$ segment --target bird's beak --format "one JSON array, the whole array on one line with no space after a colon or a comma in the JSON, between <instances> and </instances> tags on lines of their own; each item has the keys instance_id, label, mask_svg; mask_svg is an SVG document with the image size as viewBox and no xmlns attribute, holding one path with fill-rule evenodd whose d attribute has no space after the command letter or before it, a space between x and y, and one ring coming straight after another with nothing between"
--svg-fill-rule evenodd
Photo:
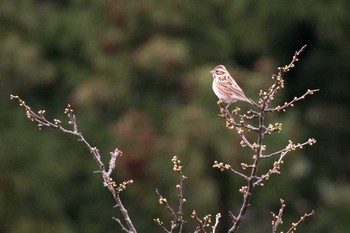
<instances>
[{"instance_id":1,"label":"bird's beak","mask_svg":"<svg viewBox=\"0 0 350 233\"><path fill-rule=\"evenodd\" d=\"M210 72L212 75L215 71L216 70L211 70Z\"/></svg>"}]
</instances>

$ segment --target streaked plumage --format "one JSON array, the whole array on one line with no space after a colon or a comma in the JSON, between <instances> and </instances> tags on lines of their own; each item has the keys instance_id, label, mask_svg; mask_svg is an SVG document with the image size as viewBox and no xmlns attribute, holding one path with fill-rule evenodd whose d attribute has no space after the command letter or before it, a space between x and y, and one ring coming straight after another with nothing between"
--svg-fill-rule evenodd
<instances>
[{"instance_id":1,"label":"streaked plumage","mask_svg":"<svg viewBox=\"0 0 350 233\"><path fill-rule=\"evenodd\" d=\"M225 103L230 104L236 102L237 100L249 102L250 104L250 101L245 95L243 91L232 77L223 65L219 65L212 70L210 72L213 76L213 82L212 86L213 90L217 97Z\"/></svg>"}]
</instances>

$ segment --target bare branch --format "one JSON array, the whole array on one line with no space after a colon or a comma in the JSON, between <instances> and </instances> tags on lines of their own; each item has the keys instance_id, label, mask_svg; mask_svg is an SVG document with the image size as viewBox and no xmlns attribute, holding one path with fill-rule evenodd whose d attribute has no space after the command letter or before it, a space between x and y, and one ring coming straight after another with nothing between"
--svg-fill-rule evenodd
<instances>
[{"instance_id":1,"label":"bare branch","mask_svg":"<svg viewBox=\"0 0 350 233\"><path fill-rule=\"evenodd\" d=\"M306 44L303 46L301 46L303 47L298 50L300 51L296 51L291 62L287 65L282 68L282 70L284 73L289 72L290 69L293 68L294 68L295 64L298 60L298 57L304 50L307 46Z\"/></svg>"},{"instance_id":2,"label":"bare branch","mask_svg":"<svg viewBox=\"0 0 350 233\"><path fill-rule=\"evenodd\" d=\"M301 149L306 145L311 145L311 146L315 144L316 142L316 140L312 138L311 137L308 141L301 143L299 143L295 144L290 141L286 148L283 149L266 155L262 155L262 158L269 158L274 156L279 155L286 152L292 151L299 148L300 149Z\"/></svg>"},{"instance_id":3,"label":"bare branch","mask_svg":"<svg viewBox=\"0 0 350 233\"><path fill-rule=\"evenodd\" d=\"M236 113L240 110L239 109L235 109L237 110L232 112L234 113L230 113L228 109L224 105L222 101L218 101L218 105L220 106L221 117L225 118L226 122L226 127L230 129L236 129L237 132L241 138L244 144L251 148L253 148L252 145L242 132L244 132L241 126L235 122L234 118L234 114L238 114ZM253 130L253 126L251 126L253 131L256 131L255 128Z\"/></svg>"},{"instance_id":4,"label":"bare branch","mask_svg":"<svg viewBox=\"0 0 350 233\"><path fill-rule=\"evenodd\" d=\"M295 102L305 99L305 98L307 95L311 95L320 90L318 89L314 89L312 90L308 89L302 96L298 97L294 97L293 100L289 101L290 102L285 102L282 106L278 106L274 108L272 108L266 109L267 112L282 111L286 111L286 108L291 107L293 107Z\"/></svg>"},{"instance_id":5,"label":"bare branch","mask_svg":"<svg viewBox=\"0 0 350 233\"><path fill-rule=\"evenodd\" d=\"M156 189L156 194L158 195L159 199L159 204L164 205L166 209L168 209L171 213L172 214L174 219L178 218L177 217L176 213L175 212L171 207L168 202L166 198L163 197L160 193L158 189Z\"/></svg>"},{"instance_id":6,"label":"bare branch","mask_svg":"<svg viewBox=\"0 0 350 233\"><path fill-rule=\"evenodd\" d=\"M216 213L216 218L215 223L212 227L212 233L215 233L216 231L216 229L219 223L219 219L221 218L221 214L219 212L217 215Z\"/></svg>"},{"instance_id":7,"label":"bare branch","mask_svg":"<svg viewBox=\"0 0 350 233\"><path fill-rule=\"evenodd\" d=\"M267 156L263 156L262 158L268 158L274 155L279 155L280 156L278 160L273 163L273 168L269 170L266 174L259 176L261 177L256 177L257 181L254 184L254 186L263 185L263 181L269 179L269 177L273 174L280 174L280 167L283 163L283 160L287 153L294 150L298 148L303 148L304 145L312 145L316 143L316 140L314 139L309 139L307 142L295 144L291 141L289 141L289 143L285 149L278 151L278 153L271 153L271 154Z\"/></svg>"},{"instance_id":8,"label":"bare branch","mask_svg":"<svg viewBox=\"0 0 350 233\"><path fill-rule=\"evenodd\" d=\"M310 213L306 213L300 218L298 222L294 223L292 223L292 227L286 232L288 233L292 233L296 231L298 225L302 222L308 217L310 217L315 214L315 212L313 209Z\"/></svg>"},{"instance_id":9,"label":"bare branch","mask_svg":"<svg viewBox=\"0 0 350 233\"><path fill-rule=\"evenodd\" d=\"M128 227L127 232L132 233L137 233L137 232L129 216L127 211L123 205L119 195L119 193L125 189L127 185L133 183L133 180L126 181L118 185L116 184L110 176L115 166L116 158L123 153L117 149L113 152L111 152L111 159L109 163L109 169L106 173L104 164L101 160L101 156L99 151L96 147L92 147L84 137L80 131L78 130L78 126L76 121L76 117L73 113L72 107L68 104L64 112L67 116L69 120L68 124L72 126L72 130L67 129L62 126L62 122L58 119L56 119L52 122L45 118L45 110L38 111L38 114L31 110L31 108L18 96L11 95L10 98L15 99L19 102L20 106L25 109L27 118L34 122L36 122L39 129L46 127L57 129L63 133L72 135L78 139L78 141L82 142L89 151L93 157L99 167L99 171L102 175L103 181L104 186L108 188L112 195L116 203L115 207L118 207L123 216L126 223Z\"/></svg>"},{"instance_id":10,"label":"bare branch","mask_svg":"<svg viewBox=\"0 0 350 233\"><path fill-rule=\"evenodd\" d=\"M214 161L214 165L213 166L214 168L218 168L220 171L229 170L231 171L237 175L241 176L243 178L248 181L249 179L249 177L240 172L239 172L232 168L232 166L228 164L224 164L223 162Z\"/></svg>"},{"instance_id":11,"label":"bare branch","mask_svg":"<svg viewBox=\"0 0 350 233\"><path fill-rule=\"evenodd\" d=\"M281 106L274 108L269 108L269 104L274 98L278 90L284 88L283 74L289 72L295 65L301 52L305 49L306 45L299 50L295 52L294 56L289 64L278 68L278 73L271 76L274 82L270 88L266 91L260 90L258 103L251 101L252 105L258 108L257 110L251 109L244 114L239 116L239 123L234 119L238 116L239 107L230 112L223 102L219 100L218 104L220 108L220 116L225 119L227 128L236 130L241 139L241 146L244 147L246 146L254 152L253 157L253 163L249 164L241 163L243 169L250 169L250 174L248 175L243 174L232 168L230 165L222 163L214 162L214 166L222 171L225 170L231 170L234 174L244 178L247 182L247 184L241 187L239 191L243 194L243 201L240 209L237 215L231 213L232 219L232 225L228 232L230 233L237 232L240 225L245 216L250 204L252 194L255 187L259 185L263 185L263 181L269 178L270 174L278 173L284 157L288 152L304 146L308 144L313 145L316 141L310 138L307 142L295 144L290 141L287 147L279 151L264 155L263 153L266 148L267 147L263 144L264 136L276 132L280 132L282 129L282 123L269 124L267 127L265 120L266 114L288 108L293 106L295 102L299 101L307 96L312 94L319 89L309 90L299 98L295 98L291 101ZM269 158L275 156L279 156L278 160L274 162L273 167L266 174L258 176L258 172L261 159ZM246 136L244 130L251 132L256 134L256 141L254 142L249 141ZM255 120L256 118L258 122L256 126L244 122L247 120Z\"/></svg>"},{"instance_id":12,"label":"bare branch","mask_svg":"<svg viewBox=\"0 0 350 233\"><path fill-rule=\"evenodd\" d=\"M198 217L195 210L194 209L191 215L192 218L196 220L198 225L195 231L195 233L200 232L200 233L204 233L207 231L205 231L203 223L201 219L199 218Z\"/></svg>"},{"instance_id":13,"label":"bare branch","mask_svg":"<svg viewBox=\"0 0 350 233\"><path fill-rule=\"evenodd\" d=\"M121 227L122 230L128 233L132 233L132 231L130 231L127 229L126 228L122 223L119 218L112 217L112 219L116 221Z\"/></svg>"},{"instance_id":14,"label":"bare branch","mask_svg":"<svg viewBox=\"0 0 350 233\"><path fill-rule=\"evenodd\" d=\"M279 211L277 215L275 213L271 212L272 218L272 233L276 233L280 224L281 226L283 223L283 215L284 209L286 206L283 199L280 199L280 207ZM315 212L313 209L310 213L306 213L302 216L300 218L298 222L294 223L292 223L292 225L287 232L288 233L293 233L297 230L297 226L308 217L309 217L315 214Z\"/></svg>"},{"instance_id":15,"label":"bare branch","mask_svg":"<svg viewBox=\"0 0 350 233\"><path fill-rule=\"evenodd\" d=\"M154 221L163 231L167 233L171 233L172 231L167 230L164 225L164 221L163 223L159 218L155 218L157 219L154 219Z\"/></svg>"},{"instance_id":16,"label":"bare branch","mask_svg":"<svg viewBox=\"0 0 350 233\"><path fill-rule=\"evenodd\" d=\"M107 175L110 176L115 167L117 157L122 156L122 152L117 148L112 152L110 152L111 156L111 158L109 164L109 168L108 170Z\"/></svg>"},{"instance_id":17,"label":"bare branch","mask_svg":"<svg viewBox=\"0 0 350 233\"><path fill-rule=\"evenodd\" d=\"M201 220L197 215L197 214L195 210L193 210L191 216L191 218L195 219L197 223L198 226L194 232L197 233L206 233L206 228L210 227L211 223L211 215L209 214L205 215ZM220 217L219 218L217 214L216 217L216 222L218 222L218 220ZM214 230L216 229L216 225L214 229L212 226L213 231Z\"/></svg>"},{"instance_id":18,"label":"bare branch","mask_svg":"<svg viewBox=\"0 0 350 233\"><path fill-rule=\"evenodd\" d=\"M178 191L178 196L179 206L177 214L176 223L176 224L179 228L179 233L183 232L182 231L183 225L185 222L183 218L183 206L186 201L186 200L183 195L183 184L185 180L187 177L183 174L182 169L181 161L176 157L178 156L174 156L172 159L173 165L173 170L179 173L179 183L176 187Z\"/></svg>"},{"instance_id":19,"label":"bare branch","mask_svg":"<svg viewBox=\"0 0 350 233\"><path fill-rule=\"evenodd\" d=\"M282 199L280 199L280 203L281 205L279 210L278 215L277 215L272 212L271 211L272 217L272 233L276 233L277 231L277 227L281 224L283 223L283 218L282 220L284 208L287 206L284 204L284 200Z\"/></svg>"},{"instance_id":20,"label":"bare branch","mask_svg":"<svg viewBox=\"0 0 350 233\"><path fill-rule=\"evenodd\" d=\"M173 164L173 171L177 172L179 175L179 184L176 185L176 189L178 190L178 195L179 205L177 213L169 204L166 198L163 197L157 188L156 193L158 195L160 204L165 206L165 208L169 210L173 216L173 220L171 222L171 229L169 230L166 229L163 222L160 221L160 219L156 219L155 221L157 225L167 232L173 232L173 230L178 229L179 229L179 233L183 232L182 231L183 226L185 222L183 215L183 206L186 201L186 200L183 195L183 183L187 177L183 174L182 169L181 161L179 160L177 156L173 156L172 160Z\"/></svg>"},{"instance_id":21,"label":"bare branch","mask_svg":"<svg viewBox=\"0 0 350 233\"><path fill-rule=\"evenodd\" d=\"M260 98L259 102L261 106L265 105L263 109L267 109L268 104L274 99L274 97L278 90L284 88L284 81L282 77L282 75L288 72L293 68L295 67L295 64L298 60L298 56L303 52L307 45L305 45L298 51L296 51L291 62L283 67L278 67L278 73L273 75L272 74L272 79L275 80L274 84L269 88L268 92L266 92L260 91ZM265 103L262 105L263 101Z\"/></svg>"},{"instance_id":22,"label":"bare branch","mask_svg":"<svg viewBox=\"0 0 350 233\"><path fill-rule=\"evenodd\" d=\"M251 197L256 186L262 186L264 181L268 179L272 174L279 174L284 157L291 151L302 148L307 145L312 145L316 143L316 139L311 138L306 142L294 144L291 140L285 148L268 154L263 154L267 146L263 144L265 136L282 130L282 124L277 122L272 124L267 124L265 119L268 113L283 111L290 107L293 107L295 103L320 90L319 89L307 90L303 95L283 104L282 106L273 107L269 107L270 103L274 100L276 94L280 89L284 88L284 82L283 75L294 68L299 56L306 46L305 44L300 50L296 51L290 63L282 67L278 67L277 73L272 75L273 84L266 91L260 90L258 102L248 99L255 109L250 109L246 113L239 115L240 109L236 107L234 110L230 111L221 100L217 101L220 108L220 117L224 118L227 129L234 129L241 139L240 146L249 148L253 153L251 162L245 163L241 163L242 168L245 172L241 172L231 167L231 165L215 161L213 167L217 168L221 171L228 170L234 174L244 179L246 183L239 190L243 195L243 200L240 208L237 214L229 213L232 220L232 225L228 231L230 233L237 232L241 224L245 217L251 201ZM16 99L25 110L27 118L36 123L39 129L47 127L53 128L65 133L73 136L87 148L98 165L98 170L93 173L101 173L104 186L108 188L112 195L116 203L114 207L119 209L123 217L122 219L112 217L120 226L123 231L129 233L137 233L127 211L120 198L120 194L128 185L133 183L132 179L118 184L111 177L112 173L116 166L117 158L121 156L122 152L117 148L112 152L107 169L102 161L100 153L97 147L91 146L79 130L76 117L71 106L67 105L65 112L68 118L69 128L63 127L61 120L55 119L52 121L46 119L45 114L45 110L41 110L36 113L19 97L11 95L11 99ZM176 186L178 199L178 209L172 208L164 197L156 190L160 203L171 213L172 217L170 229L168 230L163 222L158 218L154 219L155 223L166 233L172 233L176 230L178 233L182 233L185 222L183 210L184 204L186 200L183 193L183 188L184 182L187 177L183 175L181 162L175 155L172 159L173 165L173 171L177 172L179 176L179 182ZM212 227L211 225L211 214L205 215L202 219L198 217L196 211L192 211L191 217L198 223L195 232L200 232L205 233L211 227L211 233L215 233L220 220L221 214L216 214L215 223ZM277 215L272 212L272 233L277 233L277 227L283 223L282 219L285 206L284 202L281 198L281 206ZM270 158L276 157L271 169L263 174L259 173L259 168L261 160ZM314 214L314 211L303 215L298 222L294 223L287 233L291 233L295 231L298 225L308 217Z\"/></svg>"}]
</instances>

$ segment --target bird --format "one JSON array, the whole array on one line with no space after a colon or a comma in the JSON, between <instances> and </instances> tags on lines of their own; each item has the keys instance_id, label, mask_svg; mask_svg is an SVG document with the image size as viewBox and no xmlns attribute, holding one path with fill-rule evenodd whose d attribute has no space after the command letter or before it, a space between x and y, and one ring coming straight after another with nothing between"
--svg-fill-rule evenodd
<instances>
[{"instance_id":1,"label":"bird","mask_svg":"<svg viewBox=\"0 0 350 233\"><path fill-rule=\"evenodd\" d=\"M238 85L227 70L224 65L219 65L209 72L213 75L213 80L212 87L214 92L219 99L223 102L227 104L229 104L225 107L228 108L230 104L231 104L237 101L245 101L251 103L252 103L251 100L246 97L243 91Z\"/></svg>"}]
</instances>

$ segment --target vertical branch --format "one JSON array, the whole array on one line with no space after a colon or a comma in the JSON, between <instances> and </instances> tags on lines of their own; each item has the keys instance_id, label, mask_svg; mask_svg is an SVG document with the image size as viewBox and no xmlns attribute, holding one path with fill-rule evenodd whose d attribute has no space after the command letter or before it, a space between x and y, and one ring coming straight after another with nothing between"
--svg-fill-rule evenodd
<instances>
[{"instance_id":1,"label":"vertical branch","mask_svg":"<svg viewBox=\"0 0 350 233\"><path fill-rule=\"evenodd\" d=\"M216 231L216 229L219 223L219 219L221 218L221 214L219 213L217 214L216 215L215 223L212 227L212 233L215 233Z\"/></svg>"},{"instance_id":2,"label":"vertical branch","mask_svg":"<svg viewBox=\"0 0 350 233\"><path fill-rule=\"evenodd\" d=\"M259 124L258 131L257 146L254 146L255 153L254 160L249 178L248 179L247 185L245 189L241 189L244 195L243 196L243 202L238 215L237 217L234 217L232 226L229 230L228 232L230 233L237 232L238 229L241 223L245 216L251 200L252 192L254 188L254 178L257 177L258 170L260 159L262 155L262 146L264 129L265 113L265 109L267 105L267 101L263 101L263 102L260 109L259 116Z\"/></svg>"},{"instance_id":3,"label":"vertical branch","mask_svg":"<svg viewBox=\"0 0 350 233\"><path fill-rule=\"evenodd\" d=\"M277 233L278 227L283 224L283 215L284 209L286 206L283 199L281 199L280 202L280 208L278 214L271 212L272 218L272 233ZM306 213L302 216L300 218L296 223L292 223L292 225L287 231L287 233L294 233L296 230L298 225L306 219L306 218L311 216L315 214L315 212L313 209L310 213Z\"/></svg>"},{"instance_id":4,"label":"vertical branch","mask_svg":"<svg viewBox=\"0 0 350 233\"><path fill-rule=\"evenodd\" d=\"M156 194L158 195L160 204L165 206L166 209L170 211L173 217L173 221L172 219L171 224L170 230L166 229L163 222L158 218L154 219L154 221L164 232L171 233L174 231L172 230L178 229L178 232L181 233L183 229L183 226L185 222L183 214L183 207L186 200L183 195L183 185L184 181L188 178L182 172L183 167L180 160L179 160L177 156L173 156L172 160L173 166L173 171L178 173L179 175L179 184L175 185L178 193L177 197L178 195L179 204L178 211L175 211L169 204L166 198L163 197L158 190L156 190Z\"/></svg>"},{"instance_id":5,"label":"vertical branch","mask_svg":"<svg viewBox=\"0 0 350 233\"><path fill-rule=\"evenodd\" d=\"M271 212L272 216L272 233L276 233L277 231L277 227L281 224L283 223L282 216L283 218L283 213L284 209L286 206L283 199L281 199L280 202L281 205L279 211L277 215L275 213Z\"/></svg>"},{"instance_id":6,"label":"vertical branch","mask_svg":"<svg viewBox=\"0 0 350 233\"><path fill-rule=\"evenodd\" d=\"M183 196L183 183L186 178L183 174L181 169L179 172L179 183L176 187L178 190L178 194L179 204L178 213L177 211L179 226L179 233L183 232L182 231L183 225L185 221L184 222L183 215L183 206L185 202L185 200Z\"/></svg>"},{"instance_id":7,"label":"vertical branch","mask_svg":"<svg viewBox=\"0 0 350 233\"><path fill-rule=\"evenodd\" d=\"M179 176L179 184L176 185L178 192L179 205L176 219L174 219L174 220L179 228L179 233L183 232L182 231L183 226L185 222L183 218L183 206L186 200L183 195L183 183L186 178L187 180L187 177L183 174L182 170L183 166L182 167L181 162L176 155L172 158L173 166L173 171L178 172Z\"/></svg>"},{"instance_id":8,"label":"vertical branch","mask_svg":"<svg viewBox=\"0 0 350 233\"><path fill-rule=\"evenodd\" d=\"M221 170L221 171L228 170L241 177L247 182L246 186L241 187L240 191L243 195L243 201L237 216L230 212L230 215L232 219L232 225L228 232L231 233L237 232L245 216L250 205L251 198L253 191L256 186L263 186L263 182L268 179L270 175L280 173L280 167L283 162L283 158L287 153L296 149L301 148L305 145L311 145L315 144L316 140L311 138L307 142L295 144L290 141L286 148L266 155L263 154L266 147L263 143L265 135L282 131L282 123L269 124L267 127L265 121L266 114L282 110L283 111L290 107L293 107L294 103L301 100L319 90L309 90L303 95L299 97L295 97L292 101L286 102L284 105L271 108L269 106L278 91L284 87L284 83L283 74L289 72L295 65L301 52L305 49L306 45L304 45L300 50L295 52L291 62L287 65L278 68L277 74L273 74L272 78L274 82L270 88L266 91L260 90L258 103L256 103L252 100L250 100L251 104L257 108L257 110L251 109L244 114L238 116L241 118L237 124L235 118L238 114L239 108L235 108L231 113L221 100L217 101L220 108L220 116L225 118L227 128L236 130L241 139L241 147L247 147L253 151L253 160L252 164L241 164L243 170L250 169L249 174L245 174L232 168L230 165L215 161L213 166ZM270 158L275 156L279 156L279 159L273 163L273 168L268 171L267 173L259 175L259 167L261 160ZM256 139L254 143L251 143L244 134L244 129L256 134ZM246 120L252 120L257 118L259 123L255 126L245 123Z\"/></svg>"}]
</instances>

